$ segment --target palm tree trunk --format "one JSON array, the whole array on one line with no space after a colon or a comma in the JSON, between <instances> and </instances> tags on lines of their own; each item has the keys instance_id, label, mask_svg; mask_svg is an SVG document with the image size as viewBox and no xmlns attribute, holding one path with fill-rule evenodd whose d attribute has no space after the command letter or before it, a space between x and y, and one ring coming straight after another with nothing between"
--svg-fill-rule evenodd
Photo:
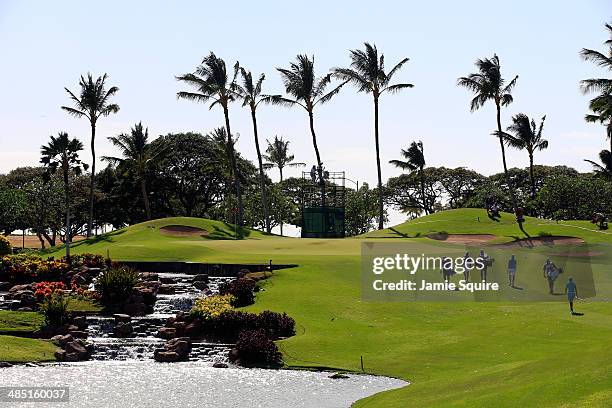
<instances>
[{"instance_id":1,"label":"palm tree trunk","mask_svg":"<svg viewBox=\"0 0 612 408\"><path fill-rule=\"evenodd\" d=\"M66 258L68 265L71 265L70 245L71 243L71 233L70 210L70 205L69 182L69 170L66 162L63 167L64 190L65 194L66 218L66 237L65 242L66 254Z\"/></svg>"},{"instance_id":2,"label":"palm tree trunk","mask_svg":"<svg viewBox=\"0 0 612 408\"><path fill-rule=\"evenodd\" d=\"M260 186L262 197L262 203L264 215L264 219L265 229L267 233L271 232L269 216L268 209L267 197L265 185L265 179L263 167L263 163L258 137L258 131L256 117L256 112L254 107L252 107L251 112L253 127L256 150L258 158L260 182Z\"/></svg>"},{"instance_id":3,"label":"palm tree trunk","mask_svg":"<svg viewBox=\"0 0 612 408\"><path fill-rule=\"evenodd\" d=\"M283 227L284 211L284 207L282 207L280 219L280 233L282 237L283 235ZM279 183L282 184L283 178L283 168L281 167L279 167L280 176L280 180Z\"/></svg>"},{"instance_id":4,"label":"palm tree trunk","mask_svg":"<svg viewBox=\"0 0 612 408\"><path fill-rule=\"evenodd\" d=\"M380 158L379 139L379 124L378 101L378 97L374 96L374 119L375 141L376 157L379 195L378 200L379 214L379 218L378 229L381 230L384 228L384 207L383 200L382 179Z\"/></svg>"},{"instance_id":5,"label":"palm tree trunk","mask_svg":"<svg viewBox=\"0 0 612 408\"><path fill-rule=\"evenodd\" d=\"M505 177L508 188L509 189L514 211L516 212L518 206L514 191L510 181L510 178L508 172L505 153L505 148L503 139L502 135L501 116L501 109L500 102L496 100L497 115L496 117L500 144L502 155L503 164Z\"/></svg>"},{"instance_id":6,"label":"palm tree trunk","mask_svg":"<svg viewBox=\"0 0 612 408\"><path fill-rule=\"evenodd\" d=\"M425 177L424 173L423 168L420 168L419 172L420 174L421 194L423 205L424 210L426 215L430 214L429 213L429 209L426 201L425 188Z\"/></svg>"},{"instance_id":7,"label":"palm tree trunk","mask_svg":"<svg viewBox=\"0 0 612 408\"><path fill-rule=\"evenodd\" d=\"M229 115L227 104L224 104L223 106L228 142L228 147L227 147L229 158L230 164L232 168L234 183L237 199L238 204L238 208L236 224L241 227L243 223L243 203L242 199L241 188L236 160L230 126Z\"/></svg>"},{"instance_id":8,"label":"palm tree trunk","mask_svg":"<svg viewBox=\"0 0 612 408\"><path fill-rule=\"evenodd\" d=\"M312 139L317 161L320 184L321 184L321 204L324 208L325 204L325 186L323 176L323 168L317 143L316 136L314 128L314 122L313 113L312 109L308 110L309 118L309 122Z\"/></svg>"},{"instance_id":9,"label":"palm tree trunk","mask_svg":"<svg viewBox=\"0 0 612 408\"><path fill-rule=\"evenodd\" d=\"M529 151L530 171L531 193L532 200L536 195L535 181L533 169L533 153Z\"/></svg>"},{"instance_id":10,"label":"palm tree trunk","mask_svg":"<svg viewBox=\"0 0 612 408\"><path fill-rule=\"evenodd\" d=\"M150 203L147 194L146 187L145 174L142 172L140 172L140 182L141 192L145 208L145 211L147 220L151 220L151 212Z\"/></svg>"},{"instance_id":11,"label":"palm tree trunk","mask_svg":"<svg viewBox=\"0 0 612 408\"><path fill-rule=\"evenodd\" d=\"M95 175L96 162L95 149L95 145L96 125L95 121L91 121L91 142L92 164L91 169L90 192L90 203L87 233L88 238L92 236L93 226L94 202Z\"/></svg>"}]
</instances>

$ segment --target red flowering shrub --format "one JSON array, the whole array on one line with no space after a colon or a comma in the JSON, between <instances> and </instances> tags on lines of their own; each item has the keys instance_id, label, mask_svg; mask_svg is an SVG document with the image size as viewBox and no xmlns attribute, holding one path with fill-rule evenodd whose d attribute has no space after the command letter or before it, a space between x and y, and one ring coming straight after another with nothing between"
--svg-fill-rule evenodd
<instances>
[{"instance_id":1,"label":"red flowering shrub","mask_svg":"<svg viewBox=\"0 0 612 408\"><path fill-rule=\"evenodd\" d=\"M101 255L88 253L80 254L71 256L72 267L84 266L92 268L100 268L104 267L106 262L105 258ZM66 262L66 258L64 256L60 261Z\"/></svg>"},{"instance_id":2,"label":"red flowering shrub","mask_svg":"<svg viewBox=\"0 0 612 408\"><path fill-rule=\"evenodd\" d=\"M67 288L63 282L56 282L44 281L35 284L33 288L34 290L34 294L39 301L40 301L53 295L54 294L61 294Z\"/></svg>"},{"instance_id":3,"label":"red flowering shrub","mask_svg":"<svg viewBox=\"0 0 612 408\"><path fill-rule=\"evenodd\" d=\"M100 296L97 292L88 290L84 288L80 287L75 283L71 283L71 289L72 293L78 297L86 299L99 300Z\"/></svg>"}]
</instances>

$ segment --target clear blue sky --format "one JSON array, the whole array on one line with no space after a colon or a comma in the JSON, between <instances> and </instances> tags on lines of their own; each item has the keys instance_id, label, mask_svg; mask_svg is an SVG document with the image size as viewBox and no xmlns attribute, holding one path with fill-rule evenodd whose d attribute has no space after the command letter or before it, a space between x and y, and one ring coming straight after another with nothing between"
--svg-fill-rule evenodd
<instances>
[{"instance_id":1,"label":"clear blue sky","mask_svg":"<svg viewBox=\"0 0 612 408\"><path fill-rule=\"evenodd\" d=\"M348 65L348 49L360 47L364 41L374 42L385 55L388 66L405 56L411 59L396 80L415 84L415 88L383 99L381 107L381 136L384 179L400 173L386 163L416 138L424 141L428 166L465 166L487 174L502 170L498 142L490 135L496 124L492 107L469 113L469 92L456 86L457 77L474 71L474 59L499 54L505 76L521 75L514 93L515 102L503 112L504 125L512 114L523 112L539 118L546 113L545 137L550 141L550 149L536 156L537 163L570 165L584 171L591 169L582 159L593 158L606 146L603 127L583 122L588 99L578 91L579 79L606 74L578 57L581 47L601 48L607 36L602 24L611 20L612 8L609 0L562 1L487 1L389 2L369 3L312 1L293 7L290 2L184 2L124 1L84 2L14 1L0 0L0 173L22 165L37 165L40 146L61 129L87 142L90 134L86 122L67 116L59 107L69 102L63 86L76 90L80 73L110 74L109 84L121 88L115 99L121 107L120 113L100 121L97 146L99 155L114 153L105 137L127 131L136 122L142 120L154 137L170 132L187 131L206 132L222 124L222 112L174 97L182 87L173 76L191 71L211 49L230 64L237 60L255 73L266 72L265 92L274 93L283 91L276 67L287 66L297 53L315 54L317 70L323 75L330 67ZM349 87L316 113L316 124L323 161L330 170L346 170L351 178L376 183L371 98ZM278 134L288 138L299 162L315 162L305 114L302 110L263 106L259 113L260 135L266 139ZM238 149L249 159L255 160L249 113L237 104L231 107L232 129L241 133ZM510 152L510 166L527 166L526 152Z\"/></svg>"}]
</instances>

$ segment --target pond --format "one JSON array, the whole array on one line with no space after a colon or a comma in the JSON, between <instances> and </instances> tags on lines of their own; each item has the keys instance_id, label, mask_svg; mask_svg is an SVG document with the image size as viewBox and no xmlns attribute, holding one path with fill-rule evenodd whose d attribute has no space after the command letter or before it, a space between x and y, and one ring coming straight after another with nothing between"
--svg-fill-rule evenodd
<instances>
[{"instance_id":1,"label":"pond","mask_svg":"<svg viewBox=\"0 0 612 408\"><path fill-rule=\"evenodd\" d=\"M91 361L79 363L42 365L37 367L17 366L0 369L3 386L69 386L70 403L20 403L19 407L97 407L104 408L116 406L127 407L196 407L287 408L310 407L325 408L348 407L357 400L376 393L408 385L404 381L390 378L362 375L352 375L347 379L329 379L330 373L287 370L241 369L235 368L214 368L207 362L190 362L169 364L133 360L129 361Z\"/></svg>"}]
</instances>

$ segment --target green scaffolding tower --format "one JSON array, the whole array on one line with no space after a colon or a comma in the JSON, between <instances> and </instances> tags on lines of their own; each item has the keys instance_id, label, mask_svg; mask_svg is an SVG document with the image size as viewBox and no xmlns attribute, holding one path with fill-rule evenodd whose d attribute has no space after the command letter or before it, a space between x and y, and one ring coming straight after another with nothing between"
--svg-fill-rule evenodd
<instances>
[{"instance_id":1,"label":"green scaffolding tower","mask_svg":"<svg viewBox=\"0 0 612 408\"><path fill-rule=\"evenodd\" d=\"M345 237L345 202L346 198L345 183L345 172L332 172L324 171L322 180L316 175L314 175L310 172L302 172L302 179L301 195L302 207L302 221L301 238L341 238Z\"/></svg>"}]
</instances>

